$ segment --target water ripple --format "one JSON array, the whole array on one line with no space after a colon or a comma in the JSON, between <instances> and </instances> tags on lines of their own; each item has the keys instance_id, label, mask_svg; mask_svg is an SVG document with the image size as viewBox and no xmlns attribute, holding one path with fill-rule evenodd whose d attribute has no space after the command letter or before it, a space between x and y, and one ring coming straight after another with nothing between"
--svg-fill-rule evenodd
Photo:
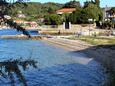
<instances>
[{"instance_id":1,"label":"water ripple","mask_svg":"<svg viewBox=\"0 0 115 86\"><path fill-rule=\"evenodd\" d=\"M28 86L100 86L104 82L106 78L106 74L103 67L97 62L94 60L90 58L86 58L86 56L81 53L72 54L72 52L70 55L70 52L53 46L50 46L40 41L30 40L9 39L8 39L0 39L0 60L2 61L12 59L17 59L21 57L24 59L31 58L38 62L37 66L39 67L37 69L29 68L30 69L26 71L22 71L22 72L25 77L25 78L27 81ZM0 86L10 86L10 84L6 81L3 80L5 79L0 78ZM20 86L19 82L16 82L16 86Z\"/></svg>"}]
</instances>

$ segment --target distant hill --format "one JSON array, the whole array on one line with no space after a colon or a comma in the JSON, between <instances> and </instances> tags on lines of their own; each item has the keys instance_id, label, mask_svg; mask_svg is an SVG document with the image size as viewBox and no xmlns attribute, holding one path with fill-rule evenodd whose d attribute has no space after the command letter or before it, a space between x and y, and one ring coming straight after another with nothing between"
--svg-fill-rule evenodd
<instances>
[{"instance_id":1,"label":"distant hill","mask_svg":"<svg viewBox=\"0 0 115 86\"><path fill-rule=\"evenodd\" d=\"M47 14L50 13L52 13L59 9L63 7L63 4L49 2L47 3L39 3L33 2L30 2L26 3L14 3L12 7L8 8L8 14L12 16L16 16L19 12L20 11L27 16L35 16L42 17Z\"/></svg>"}]
</instances>

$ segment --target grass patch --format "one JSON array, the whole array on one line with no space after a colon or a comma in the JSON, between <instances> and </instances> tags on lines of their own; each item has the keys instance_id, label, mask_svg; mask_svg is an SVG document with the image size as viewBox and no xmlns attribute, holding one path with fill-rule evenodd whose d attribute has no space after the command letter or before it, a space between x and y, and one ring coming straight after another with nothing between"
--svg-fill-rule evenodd
<instances>
[{"instance_id":1,"label":"grass patch","mask_svg":"<svg viewBox=\"0 0 115 86\"><path fill-rule=\"evenodd\" d=\"M97 36L99 37L87 36L83 36L79 37L73 36L72 37L68 37L67 39L76 40L80 40L84 41L93 45L102 45L111 44L115 44L115 38L113 37L103 37Z\"/></svg>"}]
</instances>

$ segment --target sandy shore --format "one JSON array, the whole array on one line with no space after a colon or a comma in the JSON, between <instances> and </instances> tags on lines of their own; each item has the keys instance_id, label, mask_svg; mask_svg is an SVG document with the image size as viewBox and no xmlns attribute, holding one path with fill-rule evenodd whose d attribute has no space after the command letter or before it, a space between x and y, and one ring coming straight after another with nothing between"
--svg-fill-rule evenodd
<instances>
[{"instance_id":1,"label":"sandy shore","mask_svg":"<svg viewBox=\"0 0 115 86\"><path fill-rule=\"evenodd\" d=\"M58 46L58 47L66 49L70 51L78 51L86 49L94 45L86 44L88 43L84 42L79 40L70 40L62 38L47 38L49 39L44 40L50 44L55 45L53 46Z\"/></svg>"},{"instance_id":2,"label":"sandy shore","mask_svg":"<svg viewBox=\"0 0 115 86\"><path fill-rule=\"evenodd\" d=\"M55 45L53 46L58 46L58 47L66 49L70 51L85 53L89 58L93 58L98 61L110 71L115 71L115 45L104 45L94 46L85 42L78 40L72 40L61 38L52 38L45 40L50 44Z\"/></svg>"},{"instance_id":3,"label":"sandy shore","mask_svg":"<svg viewBox=\"0 0 115 86\"><path fill-rule=\"evenodd\" d=\"M106 84L103 86L115 86L115 45L103 45L95 46L88 44L85 42L78 40L72 40L60 38L52 38L50 39L45 40L48 42L48 43L58 47L66 49L70 51L73 51L77 53L78 52L83 53L87 55L87 57L92 58L99 62L107 69L107 73L110 74L108 78L108 80Z\"/></svg>"}]
</instances>

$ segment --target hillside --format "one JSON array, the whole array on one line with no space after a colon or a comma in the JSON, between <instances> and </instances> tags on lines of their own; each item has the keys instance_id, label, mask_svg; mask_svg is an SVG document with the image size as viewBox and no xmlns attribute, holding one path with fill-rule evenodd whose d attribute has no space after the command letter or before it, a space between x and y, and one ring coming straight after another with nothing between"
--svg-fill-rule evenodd
<instances>
[{"instance_id":1,"label":"hillside","mask_svg":"<svg viewBox=\"0 0 115 86\"><path fill-rule=\"evenodd\" d=\"M13 7L8 8L8 14L12 16L16 16L17 14L18 12L19 14L19 10L20 11L27 16L30 15L28 16L32 15L30 16L35 16L42 17L48 13L52 13L59 9L64 5L61 4L49 2L47 3L42 3L28 2L29 3L24 4L26 3L15 3L11 6Z\"/></svg>"}]
</instances>

